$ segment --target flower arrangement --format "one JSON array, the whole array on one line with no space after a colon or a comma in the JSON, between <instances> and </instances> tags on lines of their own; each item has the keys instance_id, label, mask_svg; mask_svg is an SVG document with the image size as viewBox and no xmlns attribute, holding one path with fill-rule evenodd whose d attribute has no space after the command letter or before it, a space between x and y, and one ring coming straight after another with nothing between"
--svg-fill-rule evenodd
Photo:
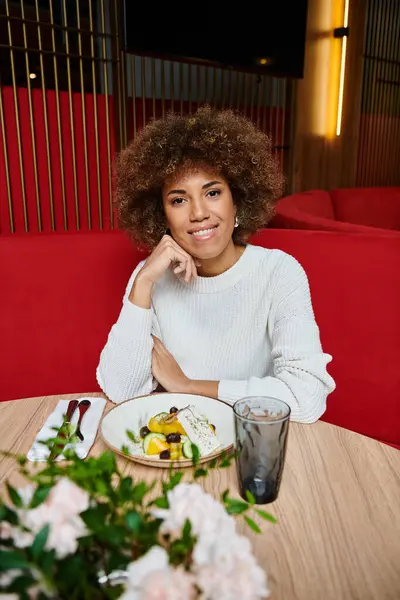
<instances>
[{"instance_id":1,"label":"flower arrangement","mask_svg":"<svg viewBox=\"0 0 400 600\"><path fill-rule=\"evenodd\" d=\"M26 487L18 490L7 484L9 500L0 500L0 598L29 600L64 599L179 600L257 600L269 596L266 575L252 555L249 539L237 533L234 516L242 515L249 527L260 533L259 527L250 515L253 510L263 519L274 521L272 516L254 506L254 499L250 493L247 501L232 499L226 490L219 501L204 492L197 480L207 476L210 469L229 467L233 456L222 455L209 463L208 469L198 467L198 449L193 445L193 465L190 482L182 482L184 472L170 469L167 481L149 484L124 475L119 468L114 454L109 450L83 461L71 450L64 450L65 462L56 462L51 455L41 470L33 474L28 471L25 457L15 457L29 483ZM60 436L45 444L60 444Z\"/></svg>"}]
</instances>

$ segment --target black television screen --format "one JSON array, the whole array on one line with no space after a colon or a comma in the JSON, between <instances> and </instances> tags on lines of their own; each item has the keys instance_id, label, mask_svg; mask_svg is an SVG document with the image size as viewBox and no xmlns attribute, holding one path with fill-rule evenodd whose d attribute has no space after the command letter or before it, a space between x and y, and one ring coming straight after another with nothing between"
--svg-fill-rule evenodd
<instances>
[{"instance_id":1,"label":"black television screen","mask_svg":"<svg viewBox=\"0 0 400 600\"><path fill-rule=\"evenodd\" d=\"M171 3L160 8L152 2L138 4L132 0L125 0L123 18L125 34L125 49L129 52L142 55L159 57L175 60L193 61L237 70L248 71L299 78L303 77L307 7L307 0L267 0L261 4L243 1L234 10L233 3L222 8L219 4L189 3L184 7Z\"/></svg>"}]
</instances>

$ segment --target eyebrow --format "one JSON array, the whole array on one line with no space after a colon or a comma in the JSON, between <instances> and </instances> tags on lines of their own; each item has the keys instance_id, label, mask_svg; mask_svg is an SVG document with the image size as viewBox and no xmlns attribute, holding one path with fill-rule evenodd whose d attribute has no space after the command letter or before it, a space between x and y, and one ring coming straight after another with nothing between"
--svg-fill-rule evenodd
<instances>
[{"instance_id":1,"label":"eyebrow","mask_svg":"<svg viewBox=\"0 0 400 600\"><path fill-rule=\"evenodd\" d=\"M175 194L185 194L186 192L186 190L182 189L173 189L168 192L167 196ZM216 184L222 184L222 182L217 180L206 183L202 187L202 189L207 189L210 187L211 187Z\"/></svg>"}]
</instances>

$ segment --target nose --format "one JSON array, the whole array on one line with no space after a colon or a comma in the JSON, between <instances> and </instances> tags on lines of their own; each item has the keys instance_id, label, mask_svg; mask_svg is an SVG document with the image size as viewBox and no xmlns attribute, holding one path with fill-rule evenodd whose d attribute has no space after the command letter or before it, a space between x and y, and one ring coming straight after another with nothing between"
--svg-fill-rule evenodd
<instances>
[{"instance_id":1,"label":"nose","mask_svg":"<svg viewBox=\"0 0 400 600\"><path fill-rule=\"evenodd\" d=\"M197 198L192 198L190 205L190 222L199 222L208 219L210 215L206 200L202 196Z\"/></svg>"}]
</instances>

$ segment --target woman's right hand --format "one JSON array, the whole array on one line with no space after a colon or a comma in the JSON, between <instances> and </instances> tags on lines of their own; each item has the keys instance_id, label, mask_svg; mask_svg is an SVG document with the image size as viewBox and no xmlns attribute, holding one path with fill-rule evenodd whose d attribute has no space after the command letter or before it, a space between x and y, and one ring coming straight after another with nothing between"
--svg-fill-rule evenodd
<instances>
[{"instance_id":1,"label":"woman's right hand","mask_svg":"<svg viewBox=\"0 0 400 600\"><path fill-rule=\"evenodd\" d=\"M134 282L129 298L131 302L141 307L149 308L151 303L151 292L154 285L171 266L175 275L182 274L183 281L188 282L197 277L197 269L193 258L175 242L171 236L165 235L153 251L138 274Z\"/></svg>"}]
</instances>

